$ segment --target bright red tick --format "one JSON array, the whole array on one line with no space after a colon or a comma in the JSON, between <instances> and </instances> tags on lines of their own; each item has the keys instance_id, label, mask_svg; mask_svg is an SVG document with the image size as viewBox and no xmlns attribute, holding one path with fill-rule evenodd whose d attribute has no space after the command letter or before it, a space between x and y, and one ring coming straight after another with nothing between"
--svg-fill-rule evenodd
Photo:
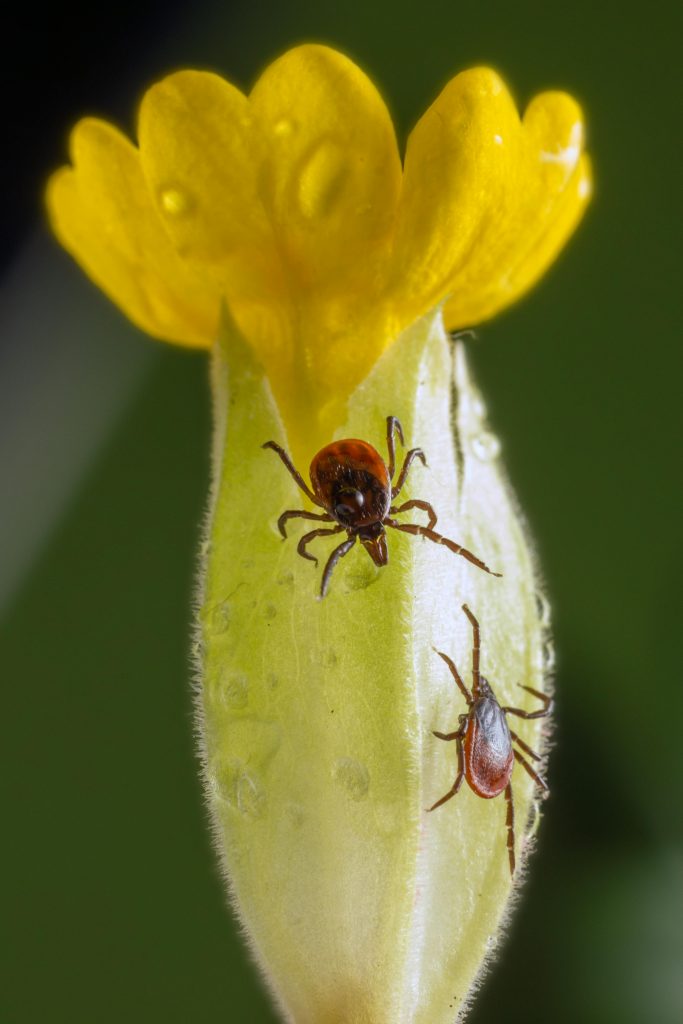
<instances>
[{"instance_id":1,"label":"bright red tick","mask_svg":"<svg viewBox=\"0 0 683 1024\"><path fill-rule=\"evenodd\" d=\"M459 729L451 733L433 732L439 739L456 742L458 765L457 775L451 789L428 810L432 811L456 795L464 778L478 796L487 799L495 797L504 791L507 804L507 845L511 876L515 870L514 808L511 777L515 760L520 763L538 786L547 794L549 786L513 744L517 744L536 763L542 759L509 728L506 718L510 714L526 719L540 719L548 716L552 710L552 698L530 687L521 687L543 701L543 708L531 713L515 707L501 707L490 685L480 673L480 636L479 623L467 606L463 605L463 610L471 623L473 631L472 670L473 683L472 692L466 687L453 661L444 653L436 651L447 665L468 705L468 713L459 715Z\"/></svg>"},{"instance_id":2,"label":"bright red tick","mask_svg":"<svg viewBox=\"0 0 683 1024\"><path fill-rule=\"evenodd\" d=\"M286 539L285 523L292 518L337 523L334 527L314 529L301 537L296 551L303 557L317 563L318 559L307 551L308 544L316 538L346 532L348 538L332 551L323 570L320 597L326 596L332 572L340 559L346 555L359 539L377 566L385 566L389 560L384 528L390 527L399 531L424 537L460 555L485 572L498 576L470 551L435 531L437 516L430 503L415 498L397 506L392 503L404 486L410 467L417 457L426 466L425 453L419 448L410 449L407 453L395 484L393 480L395 469L395 435L405 444L401 426L397 418L390 415L387 419L387 438L388 460L386 464L374 447L365 441L354 439L341 440L326 446L315 455L310 466L311 490L283 448L271 440L262 445L276 452L300 488L315 505L323 509L322 514L301 510L287 510L278 519L278 529ZM398 522L392 516L417 507L428 514L428 526Z\"/></svg>"}]
</instances>

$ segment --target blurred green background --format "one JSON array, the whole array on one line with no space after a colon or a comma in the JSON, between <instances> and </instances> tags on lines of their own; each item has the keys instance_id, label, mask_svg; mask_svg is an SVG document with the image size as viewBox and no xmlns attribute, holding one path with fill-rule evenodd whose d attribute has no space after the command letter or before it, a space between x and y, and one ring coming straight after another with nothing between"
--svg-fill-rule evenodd
<instances>
[{"instance_id":1,"label":"blurred green background","mask_svg":"<svg viewBox=\"0 0 683 1024\"><path fill-rule=\"evenodd\" d=\"M679 665L681 605L680 264L675 228L681 195L680 69L681 6L671 3L482 4L469 0L270 3L170 7L135 48L135 23L106 54L110 87L73 114L96 112L133 126L134 101L154 78L179 65L215 68L246 89L272 57L303 39L329 42L355 58L378 84L395 116L402 138L448 78L466 66L485 61L500 69L522 106L541 88L565 87L585 104L597 182L596 198L577 237L534 294L481 331L470 353L506 454L507 466L534 533L554 605L557 648L557 733L549 774L552 790L528 882L497 964L489 973L469 1021L501 1024L679 1024L683 1019L683 688ZM208 835L193 750L188 658L194 563L207 492L210 412L206 359L145 340L100 296L46 234L35 189L35 230L23 236L2 276L0 376L0 615L3 698L4 937L1 1024L250 1021L276 1020L227 909ZM90 41L89 61L98 61L99 29L73 23ZM55 64L55 90L72 72ZM30 131L42 131L37 110Z\"/></svg>"}]
</instances>

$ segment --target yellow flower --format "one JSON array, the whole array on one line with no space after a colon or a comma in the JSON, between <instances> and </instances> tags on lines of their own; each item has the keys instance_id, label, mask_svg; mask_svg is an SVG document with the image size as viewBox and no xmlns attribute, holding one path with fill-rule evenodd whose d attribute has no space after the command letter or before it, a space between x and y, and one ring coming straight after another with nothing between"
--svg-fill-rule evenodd
<instances>
[{"instance_id":1,"label":"yellow flower","mask_svg":"<svg viewBox=\"0 0 683 1024\"><path fill-rule=\"evenodd\" d=\"M482 625L481 667L502 704L536 711L539 702L516 684L548 689L548 606L538 589L534 561L460 344L453 345L444 330L475 325L523 294L551 263L579 220L591 190L580 111L571 97L553 91L536 97L522 119L495 72L477 68L454 77L409 137L403 168L387 110L371 83L351 61L324 46L302 46L287 53L265 71L248 98L214 74L186 71L171 75L146 93L139 116L139 149L103 121L83 120L72 134L72 167L58 171L49 184L48 205L56 235L96 282L139 326L160 339L211 349L215 423L212 493L203 560L196 647L198 667L197 718L204 780L216 843L237 913L284 1018L302 1024L450 1024L468 1002L510 904L505 801L482 799L464 784L456 798L431 814L425 811L453 785L456 752L432 735L455 730L465 702L434 649L452 657L464 677L471 667L472 633L460 606L466 602ZM357 437L380 445L387 415L399 416L409 445L424 445L430 467L415 466L406 485L438 511L440 530L483 557L504 578L495 579L443 548L390 530L390 565L380 569L358 548L338 565L328 597L316 602L320 576L277 536L277 516L305 500L278 459L260 447L270 438L291 449L300 465L334 437ZM513 775L517 864L522 867L538 817L535 784L519 767ZM543 751L542 723L523 719L515 727L523 743Z\"/></svg>"},{"instance_id":2,"label":"yellow flower","mask_svg":"<svg viewBox=\"0 0 683 1024\"><path fill-rule=\"evenodd\" d=\"M551 263L578 222L590 193L590 170L583 146L582 112L567 94L552 91L537 96L521 120L505 85L494 71L480 67L455 76L409 135L403 170L389 113L372 83L349 59L327 47L308 45L293 49L266 69L248 97L213 73L181 70L152 87L143 98L138 125L139 149L108 123L88 118L76 125L71 142L72 167L59 170L48 185L48 207L56 234L86 271L138 326L159 339L209 348L216 340L222 299L266 370L296 450L324 442L341 417L346 400L380 355L409 324L442 302L446 329L472 326L509 304L529 288Z\"/></svg>"}]
</instances>

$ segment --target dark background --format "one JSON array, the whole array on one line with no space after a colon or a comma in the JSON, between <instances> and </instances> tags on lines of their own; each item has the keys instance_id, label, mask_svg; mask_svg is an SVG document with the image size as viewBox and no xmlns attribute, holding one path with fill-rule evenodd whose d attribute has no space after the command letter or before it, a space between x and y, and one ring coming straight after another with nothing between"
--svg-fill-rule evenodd
<instances>
[{"instance_id":1,"label":"dark background","mask_svg":"<svg viewBox=\"0 0 683 1024\"><path fill-rule=\"evenodd\" d=\"M329 42L354 57L378 84L396 118L401 139L448 78L467 65L488 62L500 69L522 105L541 88L566 87L586 106L597 184L595 200L577 237L533 295L482 329L471 354L497 430L504 440L508 468L535 535L555 610L558 702L556 745L550 768L552 790L532 870L503 951L476 1002L471 1024L679 1024L683 1018L683 778L681 645L680 268L674 234L681 189L680 69L681 9L677 3L495 3L381 0L372 3L269 3L140 4L134 17L114 6L79 17L65 9L16 15L6 36L0 328L0 663L3 682L3 940L0 1020L4 1024L271 1022L275 1019L227 910L207 832L193 751L188 678L188 627L199 522L207 492L210 426L206 358L155 344L139 335L96 291L47 236L40 196L47 173L66 158L66 130L84 113L99 113L132 130L136 102L148 83L177 66L212 67L247 89L270 59L304 39Z\"/></svg>"}]
</instances>

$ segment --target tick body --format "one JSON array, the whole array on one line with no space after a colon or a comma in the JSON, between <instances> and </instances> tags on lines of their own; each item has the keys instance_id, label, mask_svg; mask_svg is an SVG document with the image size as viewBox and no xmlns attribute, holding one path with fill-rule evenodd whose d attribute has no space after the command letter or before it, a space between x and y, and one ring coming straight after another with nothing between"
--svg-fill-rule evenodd
<instances>
[{"instance_id":1,"label":"tick body","mask_svg":"<svg viewBox=\"0 0 683 1024\"><path fill-rule=\"evenodd\" d=\"M374 447L368 443L357 439L349 439L332 443L319 451L311 462L310 473L313 489L320 503L337 523L351 535L355 534L379 567L388 563L388 554L384 529L378 529L389 514L392 502L392 484L386 464ZM422 456L416 449L412 457Z\"/></svg>"},{"instance_id":2,"label":"tick body","mask_svg":"<svg viewBox=\"0 0 683 1024\"><path fill-rule=\"evenodd\" d=\"M507 844L510 872L514 876L515 860L514 806L511 779L515 761L521 764L537 785L547 794L548 790L546 782L535 770L523 754L537 762L542 759L508 727L507 716L513 715L526 719L546 718L552 712L552 699L541 692L526 686L521 687L540 699L543 705L539 710L532 712L513 707L501 707L489 683L480 673L480 631L478 621L467 606L463 604L463 610L471 623L473 632L472 663L472 692L464 683L453 661L444 653L436 651L447 665L468 706L468 711L459 716L459 729L451 733L434 732L437 738L456 743L458 769L452 788L428 810L433 811L456 795L465 779L472 790L480 797L490 799L504 793L507 805Z\"/></svg>"},{"instance_id":3,"label":"tick body","mask_svg":"<svg viewBox=\"0 0 683 1024\"><path fill-rule=\"evenodd\" d=\"M317 538L346 532L347 538L333 550L328 559L322 576L320 596L326 595L332 573L339 559L347 555L358 539L378 567L388 563L385 528L389 527L412 535L423 536L462 556L482 570L498 577L478 557L460 545L436 532L437 515L429 503L415 498L397 506L393 502L402 489L413 461L417 458L426 466L425 453L419 448L408 450L395 483L395 435L404 444L402 428L397 418L390 415L387 419L387 463L372 445L360 439L345 439L328 444L314 456L310 468L311 488L307 485L284 449L271 439L262 446L275 451L300 488L322 512L318 513L301 510L287 510L279 517L278 527L284 539L288 519L297 518L337 524L312 530L301 537L296 551L303 557L317 563L318 559L307 550L309 544ZM393 516L414 508L422 509L428 516L428 526L396 521Z\"/></svg>"}]
</instances>

